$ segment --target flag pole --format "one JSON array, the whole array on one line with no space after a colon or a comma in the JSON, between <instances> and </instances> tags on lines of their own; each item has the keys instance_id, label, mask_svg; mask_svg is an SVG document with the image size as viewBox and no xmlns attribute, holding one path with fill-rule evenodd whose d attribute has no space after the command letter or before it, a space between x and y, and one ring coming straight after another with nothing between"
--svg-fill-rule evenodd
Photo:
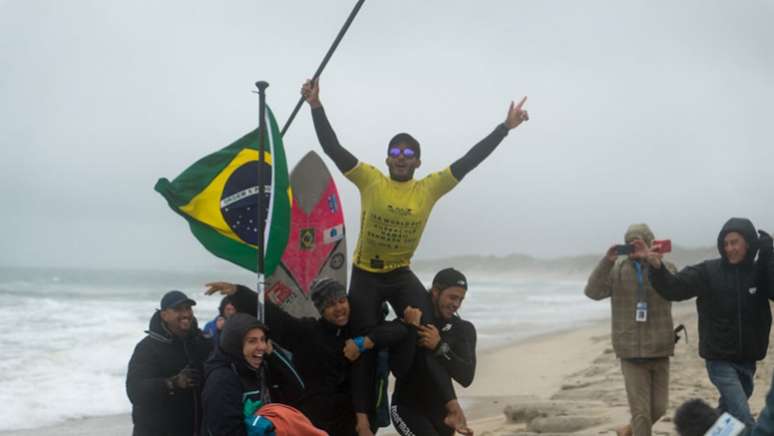
<instances>
[{"instance_id":1,"label":"flag pole","mask_svg":"<svg viewBox=\"0 0 774 436\"><path fill-rule=\"evenodd\" d=\"M342 27L318 68L314 74L312 80L318 79L336 49L356 16L365 0L359 0L356 4ZM304 102L304 97L302 96L298 101L288 120L286 122L281 131L281 137L285 134Z\"/></svg>"},{"instance_id":2,"label":"flag pole","mask_svg":"<svg viewBox=\"0 0 774 436\"><path fill-rule=\"evenodd\" d=\"M264 275L265 267L264 263L265 227L264 211L265 207L264 203L265 185L263 182L263 172L265 149L265 137L267 133L265 91L269 84L264 81L259 81L254 84L258 88L259 100L259 139L258 143L259 147L258 166L258 198L257 203L258 225L257 264L257 308L258 306L257 316L260 321L265 322L263 306L261 299L264 298Z\"/></svg>"}]
</instances>

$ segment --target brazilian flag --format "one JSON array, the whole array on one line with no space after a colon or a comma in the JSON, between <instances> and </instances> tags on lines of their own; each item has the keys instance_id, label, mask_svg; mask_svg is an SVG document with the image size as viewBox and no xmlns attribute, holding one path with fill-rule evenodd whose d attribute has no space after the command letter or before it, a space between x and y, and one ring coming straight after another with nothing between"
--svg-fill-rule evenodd
<instances>
[{"instance_id":1,"label":"brazilian flag","mask_svg":"<svg viewBox=\"0 0 774 436\"><path fill-rule=\"evenodd\" d=\"M286 159L279 130L273 114L267 107L266 115L267 137L264 141L264 161L259 163L259 131L255 129L230 145L197 161L171 182L165 178L159 179L154 188L167 200L170 207L188 221L192 232L205 248L215 255L252 271L257 271L257 251L259 224L257 207L258 189L258 167L261 166L265 195L263 201L263 218L266 222L264 239L265 243L265 274L270 275L278 265L288 240L290 217L290 192Z\"/></svg>"}]
</instances>

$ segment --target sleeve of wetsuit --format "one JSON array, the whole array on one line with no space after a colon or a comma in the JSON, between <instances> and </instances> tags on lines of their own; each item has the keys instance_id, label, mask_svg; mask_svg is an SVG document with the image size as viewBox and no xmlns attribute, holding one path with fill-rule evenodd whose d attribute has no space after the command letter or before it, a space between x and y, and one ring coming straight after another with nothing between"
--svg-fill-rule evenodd
<instances>
[{"instance_id":1,"label":"sleeve of wetsuit","mask_svg":"<svg viewBox=\"0 0 774 436\"><path fill-rule=\"evenodd\" d=\"M489 156L508 134L508 129L501 123L488 135L476 144L462 157L453 163L450 167L452 173L459 182L473 169L480 164L483 160Z\"/></svg>"},{"instance_id":2,"label":"sleeve of wetsuit","mask_svg":"<svg viewBox=\"0 0 774 436\"><path fill-rule=\"evenodd\" d=\"M257 293L246 287L241 285L237 285L237 291L231 296L231 300L237 312L244 313L257 317L258 303L257 299L258 299Z\"/></svg>"},{"instance_id":3,"label":"sleeve of wetsuit","mask_svg":"<svg viewBox=\"0 0 774 436\"><path fill-rule=\"evenodd\" d=\"M126 382L126 388L128 397L133 404L142 404L146 406L156 405L162 407L164 399L172 393L168 388L165 382L166 378L159 374L158 363L146 345L146 342L142 341L137 346L129 361Z\"/></svg>"},{"instance_id":4,"label":"sleeve of wetsuit","mask_svg":"<svg viewBox=\"0 0 774 436\"><path fill-rule=\"evenodd\" d=\"M303 381L288 357L281 352L275 350L267 358L267 362L271 378L271 385L278 385L278 389L281 394L281 401L275 401L295 406L297 401L302 395L305 389L305 386Z\"/></svg>"},{"instance_id":5,"label":"sleeve of wetsuit","mask_svg":"<svg viewBox=\"0 0 774 436\"><path fill-rule=\"evenodd\" d=\"M662 261L662 267L658 269L654 268L649 268L649 276L652 287L665 299L671 301L680 301L689 299L697 296L702 293L704 288L703 271L705 263L687 267L674 275Z\"/></svg>"},{"instance_id":6,"label":"sleeve of wetsuit","mask_svg":"<svg viewBox=\"0 0 774 436\"><path fill-rule=\"evenodd\" d=\"M266 303L264 307L266 311L265 316L266 323L271 332L271 338L284 347L294 352L296 345L305 340L305 333L308 329L309 324L315 322L310 318L297 318L290 315L275 304L270 299L266 299ZM257 317L257 293L242 285L238 285L236 293L231 296L232 303L237 311L241 313L246 313Z\"/></svg>"},{"instance_id":7,"label":"sleeve of wetsuit","mask_svg":"<svg viewBox=\"0 0 774 436\"><path fill-rule=\"evenodd\" d=\"M335 133L332 128L323 107L322 106L312 109L312 116L315 129L319 142L324 152L331 158L342 173L346 173L355 167L358 162L357 158L353 155L340 144Z\"/></svg>"},{"instance_id":8,"label":"sleeve of wetsuit","mask_svg":"<svg viewBox=\"0 0 774 436\"><path fill-rule=\"evenodd\" d=\"M463 322L458 327L458 333L461 337L460 340L455 341L451 344L448 352L444 354L439 352L441 350L437 349L435 354L452 378L464 387L468 387L472 382L474 378L476 365L476 359L475 348L477 338L475 328L471 323Z\"/></svg>"},{"instance_id":9,"label":"sleeve of wetsuit","mask_svg":"<svg viewBox=\"0 0 774 436\"><path fill-rule=\"evenodd\" d=\"M309 330L316 328L316 321L312 318L297 318L289 314L280 307L267 298L264 306L266 311L266 323L270 330L270 338L282 346L294 352L301 343L310 340Z\"/></svg>"},{"instance_id":10,"label":"sleeve of wetsuit","mask_svg":"<svg viewBox=\"0 0 774 436\"><path fill-rule=\"evenodd\" d=\"M611 273L615 263L604 257L595 268L589 278L586 286L584 292L586 296L594 300L601 300L610 297L612 292L612 282Z\"/></svg>"}]
</instances>

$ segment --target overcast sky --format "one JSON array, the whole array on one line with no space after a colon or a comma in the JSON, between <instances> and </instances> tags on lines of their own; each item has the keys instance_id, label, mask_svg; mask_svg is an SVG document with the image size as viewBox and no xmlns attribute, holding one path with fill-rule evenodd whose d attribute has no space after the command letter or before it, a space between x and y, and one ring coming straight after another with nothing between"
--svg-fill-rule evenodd
<instances>
[{"instance_id":1,"label":"overcast sky","mask_svg":"<svg viewBox=\"0 0 774 436\"><path fill-rule=\"evenodd\" d=\"M685 246L711 246L722 223L730 216L749 216L757 226L774 230L774 159L771 104L774 99L774 3L765 0L597 1L532 1L368 0L321 78L321 98L341 142L359 158L382 168L387 140L400 130L412 133L423 145L419 177L448 165L504 119L509 101L527 95L531 120L510 133L498 149L435 207L416 257L429 258L465 253L504 255L515 251L545 257L603 251L633 222L648 222L658 235ZM257 125L259 100L251 91L256 80L269 81L268 101L282 124L297 100L301 82L313 73L355 1L44 1L0 0L0 198L4 204L0 218L0 265L179 268L224 266L200 247L183 221L152 188L158 177L174 178L195 160L228 144ZM284 139L291 166L308 150L320 151L306 106ZM359 193L326 158L342 194L352 248L358 231Z\"/></svg>"}]
</instances>

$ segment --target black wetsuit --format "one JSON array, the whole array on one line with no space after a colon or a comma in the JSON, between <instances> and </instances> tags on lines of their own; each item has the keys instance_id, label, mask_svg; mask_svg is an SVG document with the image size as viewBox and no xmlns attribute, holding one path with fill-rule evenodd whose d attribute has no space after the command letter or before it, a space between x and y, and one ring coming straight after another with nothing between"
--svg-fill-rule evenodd
<instances>
[{"instance_id":1,"label":"black wetsuit","mask_svg":"<svg viewBox=\"0 0 774 436\"><path fill-rule=\"evenodd\" d=\"M293 353L293 363L306 386L305 391L297 403L298 409L304 413L314 425L334 436L346 436L355 435L355 415L350 380L350 363L342 353L346 340L351 338L348 326L340 328L330 323L323 318L295 318L268 300L265 306L267 323L270 329L272 341ZM409 330L399 320L381 324L372 330L368 335L378 347L401 343ZM255 315L257 310L257 294L244 286L238 286L238 290L231 298L237 311ZM410 362L400 362L396 360L392 364L402 367L408 367ZM410 353L396 353L396 356L410 357Z\"/></svg>"},{"instance_id":2,"label":"black wetsuit","mask_svg":"<svg viewBox=\"0 0 774 436\"><path fill-rule=\"evenodd\" d=\"M351 310L351 328L354 335L365 335L379 323L382 303L389 302L396 314L401 315L407 305L419 308L423 312L422 323L430 322L433 309L427 302L425 288L410 268L404 267L384 272L370 272L353 265L349 291ZM324 151L334 162L341 172L347 173L358 165L358 159L340 144L328 120L323 107L312 109L314 124L318 139ZM452 176L460 181L494 151L510 130L501 123L488 135L476 144L462 157L450 165ZM376 353L366 353L353 366L353 395L357 412L372 413L371 409L361 409L365 405L375 404L371 397ZM450 383L448 387L440 387L445 392L452 391Z\"/></svg>"},{"instance_id":3,"label":"black wetsuit","mask_svg":"<svg viewBox=\"0 0 774 436\"><path fill-rule=\"evenodd\" d=\"M443 421L447 413L445 407L447 400L446 395L438 389L439 381L433 379L439 371L435 368L428 368L428 363L442 365L444 377L452 378L464 387L470 386L474 378L476 362L475 348L476 344L476 330L472 323L455 316L449 320L437 320L433 323L441 335L441 342L431 356L432 360L426 360L420 352L416 355L412 368L396 380L391 407L391 417L395 428L402 436L420 435L424 436L445 435L453 435L455 430L445 425Z\"/></svg>"}]
</instances>

